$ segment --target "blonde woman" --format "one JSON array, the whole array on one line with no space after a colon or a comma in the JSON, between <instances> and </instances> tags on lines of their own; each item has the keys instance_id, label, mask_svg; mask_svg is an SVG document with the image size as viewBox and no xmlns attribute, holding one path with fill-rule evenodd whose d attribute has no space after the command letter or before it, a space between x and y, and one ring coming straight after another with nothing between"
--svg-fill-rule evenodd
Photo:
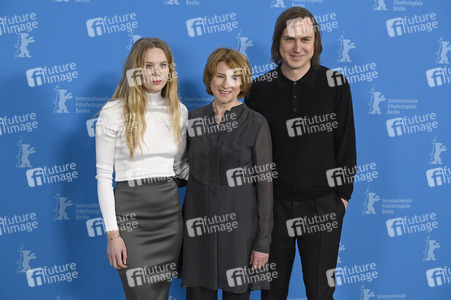
<instances>
[{"instance_id":1,"label":"blonde woman","mask_svg":"<svg viewBox=\"0 0 451 300\"><path fill-rule=\"evenodd\" d=\"M135 43L127 59L121 80L111 100L107 102L100 112L96 127L96 148L98 195L107 235L107 254L110 265L118 270L127 299L152 299L159 300L168 299L170 284L173 276L176 276L176 266L182 242L183 226L177 183L187 179L188 171L186 151L186 133L188 112L186 107L180 103L177 94L177 83L174 60L169 46L162 40L155 38L143 38ZM113 170L117 186L113 191Z\"/></svg>"}]
</instances>

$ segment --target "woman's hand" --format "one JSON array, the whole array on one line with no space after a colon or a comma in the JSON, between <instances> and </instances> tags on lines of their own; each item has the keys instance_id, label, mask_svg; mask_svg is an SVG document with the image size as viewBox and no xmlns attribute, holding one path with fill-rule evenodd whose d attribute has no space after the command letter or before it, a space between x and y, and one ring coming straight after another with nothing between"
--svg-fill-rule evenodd
<instances>
[{"instance_id":1,"label":"woman's hand","mask_svg":"<svg viewBox=\"0 0 451 300\"><path fill-rule=\"evenodd\" d=\"M127 268L126 262L127 258L127 252L125 244L123 240L119 235L119 231L111 231L107 233L108 242L107 247L107 256L111 266L117 269ZM113 240L109 240L110 238L114 238Z\"/></svg>"},{"instance_id":2,"label":"woman's hand","mask_svg":"<svg viewBox=\"0 0 451 300\"><path fill-rule=\"evenodd\" d=\"M252 267L250 268L253 269L258 269L262 267L267 263L269 258L269 254L264 253L253 250L251 254L251 258L250 263Z\"/></svg>"}]
</instances>

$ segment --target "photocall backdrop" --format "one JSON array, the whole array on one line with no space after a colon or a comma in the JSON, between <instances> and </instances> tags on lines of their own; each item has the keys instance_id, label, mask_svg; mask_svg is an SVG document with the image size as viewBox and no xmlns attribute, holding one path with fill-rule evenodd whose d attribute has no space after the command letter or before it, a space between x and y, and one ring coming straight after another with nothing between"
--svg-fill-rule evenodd
<instances>
[{"instance_id":1,"label":"photocall backdrop","mask_svg":"<svg viewBox=\"0 0 451 300\"><path fill-rule=\"evenodd\" d=\"M451 299L451 242L450 238L451 154L447 149L451 144L450 128L451 56L451 2L444 0L416 1L392 0L306 0L256 1L170 0L148 1L62 0L28 1L2 1L0 5L0 81L2 104L0 115L1 167L0 237L1 299L124 299L118 273L110 266L106 257L106 242L97 196L95 173L94 115L112 95L120 79L124 62L134 42L141 37L160 37L173 49L178 75L181 101L191 110L207 104L213 99L205 91L201 76L207 57L218 47L236 48L249 59L255 77L273 69L270 59L271 38L276 18L289 6L303 6L312 11L321 26L323 42L322 64L345 74L351 84L357 137L358 169L354 191L345 218L336 273L336 299ZM296 258L288 299L306 299L299 259ZM185 299L185 292L177 278L171 286L171 299ZM259 299L260 293L254 292L251 299ZM339 172L334 184L343 180ZM183 202L184 189L180 189L180 197Z\"/></svg>"}]
</instances>

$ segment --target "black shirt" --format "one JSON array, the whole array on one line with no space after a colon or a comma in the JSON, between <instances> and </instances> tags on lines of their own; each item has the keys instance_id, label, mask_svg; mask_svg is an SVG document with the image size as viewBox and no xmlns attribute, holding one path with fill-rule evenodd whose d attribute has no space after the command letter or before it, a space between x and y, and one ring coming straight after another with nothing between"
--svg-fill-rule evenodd
<instances>
[{"instance_id":1,"label":"black shirt","mask_svg":"<svg viewBox=\"0 0 451 300\"><path fill-rule=\"evenodd\" d=\"M261 167L272 165L271 137L266 119L256 112L250 109L243 103L226 111L218 127L212 103L201 108L189 111L188 140L188 159L190 172L185 197L183 211L185 222L183 249L182 286L187 287L201 286L215 291L219 288L232 293L243 293L249 290L269 289L269 282L265 280L241 285L229 286L226 272L231 269L248 267L252 250L269 254L273 224L273 187L272 178L264 176L254 181L240 171L251 170L255 166L259 167L258 173L268 175L267 169ZM206 219L199 227L195 228L192 222L196 220ZM236 228L231 227L227 230L220 230L225 229L235 221ZM216 218L229 220L223 222L215 223ZM194 229L200 229L199 234L194 234ZM227 219L233 215L233 219Z\"/></svg>"},{"instance_id":2,"label":"black shirt","mask_svg":"<svg viewBox=\"0 0 451 300\"><path fill-rule=\"evenodd\" d=\"M273 149L273 157L279 176L274 181L274 200L310 200L335 190L340 197L349 200L353 190L353 172L356 167L356 156L355 133L350 85L337 77L336 73L321 65L316 69L312 67L302 78L294 82L284 76L279 67L254 80L250 91L245 100L247 106L263 115L268 121L271 133Z\"/></svg>"}]
</instances>

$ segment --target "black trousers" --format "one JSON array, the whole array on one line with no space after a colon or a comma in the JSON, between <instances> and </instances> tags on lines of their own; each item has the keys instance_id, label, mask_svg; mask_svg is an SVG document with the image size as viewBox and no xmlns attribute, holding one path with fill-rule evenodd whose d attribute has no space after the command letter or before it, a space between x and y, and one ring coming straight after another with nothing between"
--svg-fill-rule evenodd
<instances>
[{"instance_id":1,"label":"black trousers","mask_svg":"<svg viewBox=\"0 0 451 300\"><path fill-rule=\"evenodd\" d=\"M300 255L304 282L308 300L331 300L335 289L334 284L330 284L330 272L326 271L336 268L343 219L345 212L345 208L341 199L334 192L313 200L301 201L291 201L275 200L273 209L274 213L274 225L269 259L270 263L276 263L276 268L279 276L271 282L270 290L263 290L261 300L282 300L287 298L295 253L295 243L297 243Z\"/></svg>"},{"instance_id":2,"label":"black trousers","mask_svg":"<svg viewBox=\"0 0 451 300\"><path fill-rule=\"evenodd\" d=\"M217 298L217 290L211 290L201 287L188 287L186 290L186 299L189 300L216 300ZM232 293L224 291L223 292L223 300L249 300L250 295L250 291L245 293L239 294Z\"/></svg>"}]
</instances>

